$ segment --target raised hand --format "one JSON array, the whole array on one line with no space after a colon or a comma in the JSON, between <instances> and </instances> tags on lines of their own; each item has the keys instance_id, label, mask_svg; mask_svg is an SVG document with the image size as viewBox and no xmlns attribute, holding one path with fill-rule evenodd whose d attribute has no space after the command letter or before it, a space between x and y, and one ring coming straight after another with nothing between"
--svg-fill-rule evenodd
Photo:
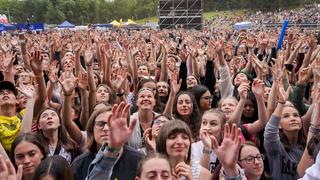
<instances>
[{"instance_id":1,"label":"raised hand","mask_svg":"<svg viewBox=\"0 0 320 180\"><path fill-rule=\"evenodd\" d=\"M19 91L23 94L29 99L35 99L37 96L37 94L34 87L31 85L22 85L22 84L18 87L16 87L18 91Z\"/></svg>"},{"instance_id":2,"label":"raised hand","mask_svg":"<svg viewBox=\"0 0 320 180\"><path fill-rule=\"evenodd\" d=\"M285 92L285 88L284 90L282 79L278 79L280 80L276 80L276 85L278 97L279 102L285 103L289 97L291 91L291 87L290 85L286 91Z\"/></svg>"},{"instance_id":3,"label":"raised hand","mask_svg":"<svg viewBox=\"0 0 320 180\"><path fill-rule=\"evenodd\" d=\"M87 65L92 65L93 61L93 53L91 49L92 48L89 48L87 47L84 53L84 58Z\"/></svg>"},{"instance_id":4,"label":"raised hand","mask_svg":"<svg viewBox=\"0 0 320 180\"><path fill-rule=\"evenodd\" d=\"M137 120L135 118L128 126L127 120L128 116L130 113L130 105L124 102L122 102L118 105L114 105L112 109L112 115L109 116L107 122L108 122L109 130L109 141L108 146L117 149L121 149L122 146L129 140L136 125Z\"/></svg>"},{"instance_id":5,"label":"raised hand","mask_svg":"<svg viewBox=\"0 0 320 180\"><path fill-rule=\"evenodd\" d=\"M242 82L238 88L239 96L240 94L240 99L246 99L247 97L248 92L250 88L250 87L249 83L245 82Z\"/></svg>"},{"instance_id":6,"label":"raised hand","mask_svg":"<svg viewBox=\"0 0 320 180\"><path fill-rule=\"evenodd\" d=\"M216 52L215 54L215 45L213 41L210 41L208 45L208 48L206 53L208 58L208 60L213 60L215 56Z\"/></svg>"},{"instance_id":7,"label":"raised hand","mask_svg":"<svg viewBox=\"0 0 320 180\"><path fill-rule=\"evenodd\" d=\"M112 81L112 85L116 91L121 93L121 91L125 82L127 78L127 71L124 67L120 67L122 68L117 69L115 77Z\"/></svg>"},{"instance_id":8,"label":"raised hand","mask_svg":"<svg viewBox=\"0 0 320 180\"><path fill-rule=\"evenodd\" d=\"M65 96L69 96L72 95L73 91L75 90L76 84L77 79L74 76L72 72L67 72L69 71L65 72L64 72L60 78L59 80L58 78L59 83L60 83Z\"/></svg>"},{"instance_id":9,"label":"raised hand","mask_svg":"<svg viewBox=\"0 0 320 180\"><path fill-rule=\"evenodd\" d=\"M264 93L265 85L263 81L258 79L255 79L252 84L252 91L256 97L263 97Z\"/></svg>"},{"instance_id":10,"label":"raised hand","mask_svg":"<svg viewBox=\"0 0 320 180\"><path fill-rule=\"evenodd\" d=\"M215 136L211 135L210 137L212 141L212 147L217 156L219 160L222 164L227 174L230 175L236 168L237 160L240 147L241 143L241 140L239 136L240 132L240 129L236 127L236 124L232 124L231 128L227 123L224 127L224 136L221 145L219 145L218 141Z\"/></svg>"},{"instance_id":11,"label":"raised hand","mask_svg":"<svg viewBox=\"0 0 320 180\"><path fill-rule=\"evenodd\" d=\"M152 133L151 135L151 139L150 140L149 135L152 132L152 128L149 128L145 130L143 134L143 136L147 146L153 151L157 150L156 149L156 134Z\"/></svg>"},{"instance_id":12,"label":"raised hand","mask_svg":"<svg viewBox=\"0 0 320 180\"><path fill-rule=\"evenodd\" d=\"M171 85L170 89L171 87L171 92L175 94L177 94L179 92L182 82L181 78L178 83L178 80L177 82L178 76L177 72L173 72L172 75L171 79L170 81Z\"/></svg>"},{"instance_id":13,"label":"raised hand","mask_svg":"<svg viewBox=\"0 0 320 180\"><path fill-rule=\"evenodd\" d=\"M54 84L58 82L57 74L58 74L59 69L57 67L57 61L53 61L50 63L49 72L49 78L50 82Z\"/></svg>"},{"instance_id":14,"label":"raised hand","mask_svg":"<svg viewBox=\"0 0 320 180\"><path fill-rule=\"evenodd\" d=\"M83 72L84 73L79 73L78 78L78 87L82 89L83 90L87 90L88 84L88 77L87 73Z\"/></svg>"},{"instance_id":15,"label":"raised hand","mask_svg":"<svg viewBox=\"0 0 320 180\"><path fill-rule=\"evenodd\" d=\"M31 53L30 64L31 68L36 76L38 76L42 75L43 71L42 68L42 64L43 56L42 58L41 53L40 51L36 51Z\"/></svg>"},{"instance_id":16,"label":"raised hand","mask_svg":"<svg viewBox=\"0 0 320 180\"><path fill-rule=\"evenodd\" d=\"M7 72L11 71L13 66L13 63L15 59L17 53L12 51L13 52L6 52L3 57L3 70Z\"/></svg>"},{"instance_id":17,"label":"raised hand","mask_svg":"<svg viewBox=\"0 0 320 180\"><path fill-rule=\"evenodd\" d=\"M312 73L311 74L311 70L310 67L305 67L307 68L301 68L299 71L299 81L297 81L301 84L306 84L310 78Z\"/></svg>"},{"instance_id":18,"label":"raised hand","mask_svg":"<svg viewBox=\"0 0 320 180\"><path fill-rule=\"evenodd\" d=\"M23 165L19 165L17 172L16 172L15 168L9 159L5 160L4 159L1 154L0 156L0 179L3 180L21 180L22 178L23 169Z\"/></svg>"}]
</instances>

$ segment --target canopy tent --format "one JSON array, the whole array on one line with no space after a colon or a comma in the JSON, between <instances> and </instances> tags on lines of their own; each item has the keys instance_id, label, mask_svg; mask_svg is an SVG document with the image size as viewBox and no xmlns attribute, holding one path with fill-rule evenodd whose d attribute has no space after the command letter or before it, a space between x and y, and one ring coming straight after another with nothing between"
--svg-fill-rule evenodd
<instances>
[{"instance_id":1,"label":"canopy tent","mask_svg":"<svg viewBox=\"0 0 320 180\"><path fill-rule=\"evenodd\" d=\"M75 28L75 25L74 25L67 21L65 21L56 27L61 28Z\"/></svg>"},{"instance_id":2,"label":"canopy tent","mask_svg":"<svg viewBox=\"0 0 320 180\"><path fill-rule=\"evenodd\" d=\"M128 19L128 21L124 24L127 25L139 25L137 23L130 19Z\"/></svg>"},{"instance_id":3,"label":"canopy tent","mask_svg":"<svg viewBox=\"0 0 320 180\"><path fill-rule=\"evenodd\" d=\"M130 24L122 26L122 27L126 29L137 30L144 29L144 27L137 24Z\"/></svg>"},{"instance_id":4,"label":"canopy tent","mask_svg":"<svg viewBox=\"0 0 320 180\"><path fill-rule=\"evenodd\" d=\"M252 23L250 22L238 22L240 23L235 23L233 27L234 27L235 30L248 29L252 28Z\"/></svg>"},{"instance_id":5,"label":"canopy tent","mask_svg":"<svg viewBox=\"0 0 320 180\"><path fill-rule=\"evenodd\" d=\"M120 24L122 23L117 22L119 21L114 20L111 22L109 23L112 24L112 25L117 27L122 25Z\"/></svg>"},{"instance_id":6,"label":"canopy tent","mask_svg":"<svg viewBox=\"0 0 320 180\"><path fill-rule=\"evenodd\" d=\"M25 31L30 31L28 30L35 31L43 31L44 29L44 23L19 23L21 24L17 24L17 28L20 30Z\"/></svg>"}]
</instances>

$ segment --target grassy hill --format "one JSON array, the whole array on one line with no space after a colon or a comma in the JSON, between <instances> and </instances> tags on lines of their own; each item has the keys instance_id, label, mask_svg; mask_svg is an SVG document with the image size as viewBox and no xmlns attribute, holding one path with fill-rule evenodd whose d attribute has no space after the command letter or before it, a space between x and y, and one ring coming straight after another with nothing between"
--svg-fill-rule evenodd
<instances>
[{"instance_id":1,"label":"grassy hill","mask_svg":"<svg viewBox=\"0 0 320 180\"><path fill-rule=\"evenodd\" d=\"M203 16L205 20L207 19L211 19L212 17L219 16L238 16L244 14L245 10L237 10L235 11L217 11L205 12L203 15ZM137 20L134 21L141 25L145 24L147 22L158 22L158 17L154 16L155 17L141 19Z\"/></svg>"}]
</instances>

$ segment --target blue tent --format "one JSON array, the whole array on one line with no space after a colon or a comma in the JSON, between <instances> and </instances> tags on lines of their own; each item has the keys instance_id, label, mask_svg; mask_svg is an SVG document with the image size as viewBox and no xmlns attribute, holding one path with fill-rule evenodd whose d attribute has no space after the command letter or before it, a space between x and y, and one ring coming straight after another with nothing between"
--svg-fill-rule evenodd
<instances>
[{"instance_id":1,"label":"blue tent","mask_svg":"<svg viewBox=\"0 0 320 180\"><path fill-rule=\"evenodd\" d=\"M74 25L67 21L64 21L62 24L58 25L58 28L75 28L75 25Z\"/></svg>"},{"instance_id":2,"label":"blue tent","mask_svg":"<svg viewBox=\"0 0 320 180\"><path fill-rule=\"evenodd\" d=\"M19 23L18 25L17 23L17 27L19 30L26 31L30 30L33 31L31 30L38 31L43 31L44 29L44 23L29 23L31 24L23 23Z\"/></svg>"},{"instance_id":3,"label":"blue tent","mask_svg":"<svg viewBox=\"0 0 320 180\"><path fill-rule=\"evenodd\" d=\"M250 22L238 22L240 23L235 23L233 27L234 27L235 30L250 29L252 28L252 23Z\"/></svg>"}]
</instances>

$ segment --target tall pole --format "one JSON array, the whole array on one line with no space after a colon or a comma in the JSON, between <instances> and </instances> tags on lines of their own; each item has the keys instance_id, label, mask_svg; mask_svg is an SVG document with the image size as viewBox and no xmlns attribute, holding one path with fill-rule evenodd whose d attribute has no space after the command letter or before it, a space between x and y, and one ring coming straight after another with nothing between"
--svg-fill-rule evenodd
<instances>
[{"instance_id":1,"label":"tall pole","mask_svg":"<svg viewBox=\"0 0 320 180\"><path fill-rule=\"evenodd\" d=\"M9 8L7 8L8 16L8 21L11 22L11 18Z\"/></svg>"}]
</instances>

